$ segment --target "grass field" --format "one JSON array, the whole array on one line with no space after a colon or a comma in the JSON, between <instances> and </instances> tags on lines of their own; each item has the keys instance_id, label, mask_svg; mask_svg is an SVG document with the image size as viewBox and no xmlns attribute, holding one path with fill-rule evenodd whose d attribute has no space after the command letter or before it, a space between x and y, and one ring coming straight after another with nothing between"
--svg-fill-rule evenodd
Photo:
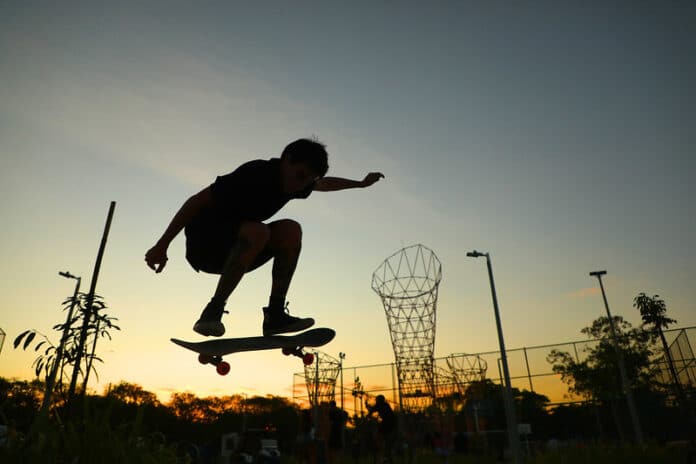
<instances>
[{"instance_id":1,"label":"grass field","mask_svg":"<svg viewBox=\"0 0 696 464\"><path fill-rule=\"evenodd\" d=\"M664 446L651 445L643 447L630 446L626 447L618 447L600 446L569 448L525 458L523 464L696 464L696 454L694 449L689 450L688 445L684 444ZM394 464L496 464L510 461L502 461L492 456L468 456L457 454L452 454L446 458L425 450L417 453L410 459L404 457L392 459ZM375 461L370 457L357 460L344 456L340 456L332 460L327 464L369 464L382 462L379 459ZM304 464L295 458L284 458L282 462L286 464Z\"/></svg>"}]
</instances>

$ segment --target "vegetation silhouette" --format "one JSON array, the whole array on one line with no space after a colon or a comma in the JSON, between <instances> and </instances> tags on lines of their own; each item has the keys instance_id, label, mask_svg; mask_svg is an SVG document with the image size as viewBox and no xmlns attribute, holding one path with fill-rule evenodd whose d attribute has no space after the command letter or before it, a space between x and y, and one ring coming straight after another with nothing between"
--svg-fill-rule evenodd
<instances>
[{"instance_id":1,"label":"vegetation silhouette","mask_svg":"<svg viewBox=\"0 0 696 464\"><path fill-rule=\"evenodd\" d=\"M102 297L79 292L62 302L64 310L69 313L65 322L52 327L61 334L59 344L55 344L45 335L33 329L26 330L18 335L13 342L13 348L26 350L34 343L34 352L38 353L32 364L37 378L45 378L46 390L41 411L45 413L50 406L54 390L62 391L64 387L63 379L68 377L68 371L73 370L70 378L75 379L81 375L83 379L82 391L86 390L87 372L92 371L98 379L98 373L93 362L104 363L103 359L96 354L97 339L104 338L112 339L111 331L121 329L114 322L118 319L105 313L107 306ZM92 343L81 343L83 335ZM74 386L71 380L71 392L74 392Z\"/></svg>"},{"instance_id":2,"label":"vegetation silhouette","mask_svg":"<svg viewBox=\"0 0 696 464\"><path fill-rule=\"evenodd\" d=\"M33 330L25 330L14 340L15 349L33 349L38 354L33 363L37 379L32 381L0 379L0 425L9 428L10 433L0 439L0 462L184 462L194 462L192 450L207 456L219 455L222 436L230 432L255 431L275 437L284 457L323 456L321 449L329 444L328 426L328 404L319 405L317 422L312 425L311 441L297 439L309 435L301 420L304 411L285 397L236 395L200 397L190 392L173 392L166 403L140 385L123 381L109 386L101 395L84 391L84 401L72 402L62 383L64 369L71 366L85 295L81 294L73 301L65 300L64 307L74 303L82 309L70 320L53 328L59 331L67 330L65 360L57 360L57 348L47 337ZM637 455L624 439L628 415L622 396L609 320L602 316L580 331L591 339L581 356L554 349L546 359L572 392L586 397L584 403L550 404L547 396L512 387L516 416L521 424L531 424L534 443L531 454L550 439L586 444L623 443L622 451L611 451L612 460L606 461L589 451L581 455L599 462L629 462ZM440 456L472 456L477 461L452 462L483 462L503 456L505 420L502 386L487 378L470 383L465 390L442 397L423 413L406 414L396 408L401 426L395 438L395 458L434 463L428 448L443 450L443 443L451 449ZM659 331L675 321L667 317L663 300L639 294L634 303L643 317L643 325L637 329L618 315L613 318L629 378L648 439L661 444L670 440L689 440L695 392L693 386L683 385L680 404L675 404L672 385L655 381L660 359L665 355L666 338ZM351 419L345 431L346 447L357 461L376 456L377 421L363 416L362 412ZM104 311L106 305L96 297L99 330L90 329L91 336L111 338L110 330L119 328ZM44 415L41 406L49 390L44 380L54 366L61 369L55 400ZM663 461L684 458L687 448L673 450L661 447L645 452ZM348 456L335 452L329 455L339 462ZM86 370L90 358L100 360L94 351L83 362ZM552 462L543 455L527 462Z\"/></svg>"}]
</instances>

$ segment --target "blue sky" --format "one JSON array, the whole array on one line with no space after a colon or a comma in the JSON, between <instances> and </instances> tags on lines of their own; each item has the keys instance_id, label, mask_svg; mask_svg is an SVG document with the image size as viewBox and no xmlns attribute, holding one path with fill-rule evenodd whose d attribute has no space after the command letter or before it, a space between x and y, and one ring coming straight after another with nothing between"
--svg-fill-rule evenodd
<instances>
[{"instance_id":1,"label":"blue sky","mask_svg":"<svg viewBox=\"0 0 696 464\"><path fill-rule=\"evenodd\" d=\"M73 285L56 274L66 269L89 280L110 200L118 202L98 288L124 330L104 346L100 385L125 379L159 392L186 388L202 393L241 391L287 394L292 375L302 366L272 352L231 357L234 377L219 379L167 340L170 336L196 338L190 329L215 285L214 277L194 273L184 261L181 237L171 245L169 266L158 276L146 269L142 258L185 199L246 160L276 156L289 141L314 134L329 146L331 175L360 178L369 171L384 171L387 179L366 190L313 194L308 200L293 202L277 216L295 218L304 225L303 255L288 299L296 310L339 332L326 353L347 352L346 365L384 363L393 360L382 304L370 288L371 275L382 260L404 246L420 242L433 249L443 264L435 354L495 350L497 343L484 262L465 258L471 248L491 252L508 347L571 341L604 310L589 271L607 268L607 291L612 310L637 325L640 317L630 304L637 292L660 293L680 326L696 325L693 284L696 271L694 195L695 100L695 6L683 2L567 4L541 2L208 2L4 2L0 10L0 210L5 220L0 232L0 326L9 334L1 356L0 375L30 378L32 355L12 350L9 341L27 327L48 333L63 316L58 307ZM266 303L271 270L264 268L245 279L229 303L228 334L246 336L260 332L260 307Z\"/></svg>"}]
</instances>

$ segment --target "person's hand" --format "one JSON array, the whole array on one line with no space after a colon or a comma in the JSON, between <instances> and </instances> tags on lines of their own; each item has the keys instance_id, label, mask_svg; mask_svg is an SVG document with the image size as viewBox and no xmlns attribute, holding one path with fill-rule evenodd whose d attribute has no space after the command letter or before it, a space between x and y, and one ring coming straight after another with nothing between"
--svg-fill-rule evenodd
<instances>
[{"instance_id":1,"label":"person's hand","mask_svg":"<svg viewBox=\"0 0 696 464\"><path fill-rule=\"evenodd\" d=\"M167 254L167 247L162 245L157 244L149 250L147 252L145 255L145 261L149 267L157 273L159 273L163 270L166 265L168 259Z\"/></svg>"},{"instance_id":2,"label":"person's hand","mask_svg":"<svg viewBox=\"0 0 696 464\"><path fill-rule=\"evenodd\" d=\"M382 173L378 172L372 172L368 174L367 174L363 180L362 183L364 187L367 187L372 185L378 181L380 179L385 177Z\"/></svg>"}]
</instances>

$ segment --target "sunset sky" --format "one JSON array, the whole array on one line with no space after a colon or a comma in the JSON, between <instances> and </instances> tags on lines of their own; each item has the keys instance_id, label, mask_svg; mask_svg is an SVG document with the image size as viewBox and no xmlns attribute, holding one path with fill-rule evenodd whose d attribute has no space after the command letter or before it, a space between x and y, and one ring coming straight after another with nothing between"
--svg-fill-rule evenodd
<instances>
[{"instance_id":1,"label":"sunset sky","mask_svg":"<svg viewBox=\"0 0 696 464\"><path fill-rule=\"evenodd\" d=\"M300 361L272 351L229 356L232 373L221 378L168 338L201 339L190 329L214 290L215 276L194 273L185 260L183 234L171 244L168 266L161 275L148 270L142 258L186 199L248 159L277 157L289 141L314 135L327 144L331 175L360 179L369 171L382 171L387 177L369 189L313 194L307 200L293 201L277 215L301 221L304 231L303 253L288 298L291 310L337 330L336 340L321 349L334 357L346 352L346 366L387 363L394 359L383 308L370 286L372 274L387 256L406 246L422 242L436 253L444 269L437 310L436 356L497 350L498 345L485 261L465 257L473 248L491 253L507 347L513 348L583 339L579 331L605 312L596 282L588 272L606 268L605 286L612 311L638 326L641 320L631 301L640 292L662 296L679 327L696 325L696 208L696 123L696 6L689 2L383 2L187 2L66 2L16 1L0 5L0 294L0 327L8 334L0 355L0 376L31 379L34 353L12 349L12 338L31 327L58 341L52 326L65 320L59 304L72 293L74 283L57 275L64 270L80 276L87 291L110 201L118 202L97 289L123 330L97 347L105 362L91 387L101 392L106 384L127 380L166 397L168 392L188 390L201 395L238 393L291 395L293 374L303 369ZM229 302L225 323L230 336L258 335L270 285L270 265L246 277Z\"/></svg>"}]
</instances>

